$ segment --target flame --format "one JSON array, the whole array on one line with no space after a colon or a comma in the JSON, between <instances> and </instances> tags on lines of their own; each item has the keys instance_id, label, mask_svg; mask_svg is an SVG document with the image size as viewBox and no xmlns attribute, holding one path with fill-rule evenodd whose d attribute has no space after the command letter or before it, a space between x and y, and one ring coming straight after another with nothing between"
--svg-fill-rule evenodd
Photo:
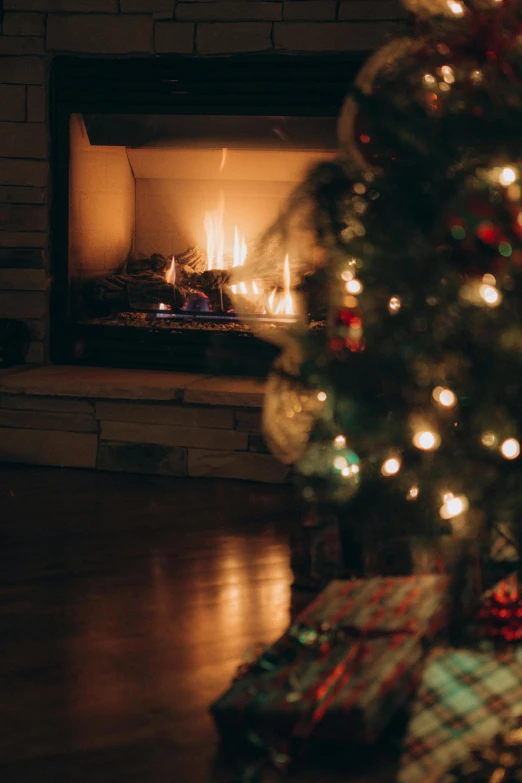
<instances>
[{"instance_id":1,"label":"flame","mask_svg":"<svg viewBox=\"0 0 522 783\"><path fill-rule=\"evenodd\" d=\"M174 254L171 259L171 263L169 267L165 273L165 281L169 284L174 285L175 283L176 277L175 258Z\"/></svg>"},{"instance_id":2,"label":"flame","mask_svg":"<svg viewBox=\"0 0 522 783\"><path fill-rule=\"evenodd\" d=\"M221 191L217 210L205 212L204 219L204 226L207 243L207 270L233 268L243 266L247 258L248 248L245 237L241 234L237 224L234 228L234 233L232 253L230 253L230 244L227 244L227 257L225 257L224 198L223 191ZM285 262L284 281L284 291L282 297L277 306L276 314L294 315L292 296L290 292L290 269L287 255ZM255 280L250 283L242 282L230 286L232 293L253 297L259 297L264 295L264 291L259 287ZM226 162L227 151L224 147L222 157L221 172ZM275 292L269 296L269 305L272 312Z\"/></svg>"},{"instance_id":3,"label":"flame","mask_svg":"<svg viewBox=\"0 0 522 783\"><path fill-rule=\"evenodd\" d=\"M216 211L210 212L206 212L204 218L204 226L207 238L207 266L209 270L216 269L225 269L224 258L224 228L223 224L224 210L224 195L221 191L219 205Z\"/></svg>"},{"instance_id":4,"label":"flame","mask_svg":"<svg viewBox=\"0 0 522 783\"><path fill-rule=\"evenodd\" d=\"M247 256L247 245L245 239L241 236L240 236L236 225L234 232L234 240L233 263L233 267L237 267L243 265ZM238 285L233 285L231 287L232 292L236 295L238 287L240 293L245 295L248 294L246 283L243 282Z\"/></svg>"},{"instance_id":5,"label":"flame","mask_svg":"<svg viewBox=\"0 0 522 783\"><path fill-rule=\"evenodd\" d=\"M209 270L226 268L225 255L224 205L224 199L223 192L221 192L219 205L216 211L204 213L204 225L207 241L207 266ZM232 267L243 266L247 257L248 249L245 238L240 233L237 226L235 226L232 260ZM247 296L250 292L245 281L231 286L231 290L235 294L240 293ZM252 281L251 288L251 293L256 296L261 293L256 283ZM226 159L226 149L224 149L222 165Z\"/></svg>"},{"instance_id":6,"label":"flame","mask_svg":"<svg viewBox=\"0 0 522 783\"><path fill-rule=\"evenodd\" d=\"M273 289L267 300L269 312L274 315L295 315L293 297L291 291L291 274L288 253L284 260L283 281L283 292L276 303L277 292L277 288Z\"/></svg>"},{"instance_id":7,"label":"flame","mask_svg":"<svg viewBox=\"0 0 522 783\"><path fill-rule=\"evenodd\" d=\"M283 294L280 299L275 310L274 314L279 315L294 315L294 305L291 290L291 277L289 261L289 257L287 253L284 261L283 282ZM269 303L272 310L272 305L269 298Z\"/></svg>"},{"instance_id":8,"label":"flame","mask_svg":"<svg viewBox=\"0 0 522 783\"><path fill-rule=\"evenodd\" d=\"M220 167L220 173L222 173L224 169L226 162L228 150L227 148L223 148L222 151L222 157Z\"/></svg>"}]
</instances>

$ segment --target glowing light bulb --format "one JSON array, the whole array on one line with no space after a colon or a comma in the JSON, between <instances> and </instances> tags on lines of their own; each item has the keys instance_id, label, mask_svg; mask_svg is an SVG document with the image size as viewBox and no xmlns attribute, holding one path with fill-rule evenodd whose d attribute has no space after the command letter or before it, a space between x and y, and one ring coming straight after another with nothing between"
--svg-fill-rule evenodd
<instances>
[{"instance_id":1,"label":"glowing light bulb","mask_svg":"<svg viewBox=\"0 0 522 783\"><path fill-rule=\"evenodd\" d=\"M333 460L333 464L336 469L341 471L345 468L348 467L348 463L346 458L342 456L338 456Z\"/></svg>"},{"instance_id":2,"label":"glowing light bulb","mask_svg":"<svg viewBox=\"0 0 522 783\"><path fill-rule=\"evenodd\" d=\"M396 296L392 296L394 297L391 297L388 303L388 308L389 312L393 314L398 312L400 310L401 306L401 301L400 297Z\"/></svg>"},{"instance_id":3,"label":"glowing light bulb","mask_svg":"<svg viewBox=\"0 0 522 783\"><path fill-rule=\"evenodd\" d=\"M435 79L433 75L428 73L425 73L423 77L425 83L431 86L431 85L435 84Z\"/></svg>"},{"instance_id":4,"label":"glowing light bulb","mask_svg":"<svg viewBox=\"0 0 522 783\"><path fill-rule=\"evenodd\" d=\"M480 296L486 304L493 307L498 305L501 301L501 295L499 291L493 285L482 284L479 288L479 294Z\"/></svg>"},{"instance_id":5,"label":"glowing light bulb","mask_svg":"<svg viewBox=\"0 0 522 783\"><path fill-rule=\"evenodd\" d=\"M493 432L489 431L484 433L481 437L481 441L483 445L489 448L494 447L497 443L497 436Z\"/></svg>"},{"instance_id":6,"label":"glowing light bulb","mask_svg":"<svg viewBox=\"0 0 522 783\"><path fill-rule=\"evenodd\" d=\"M317 399L319 402L323 402L326 401L327 397L327 394L323 391L321 391L317 393Z\"/></svg>"},{"instance_id":7,"label":"glowing light bulb","mask_svg":"<svg viewBox=\"0 0 522 783\"><path fill-rule=\"evenodd\" d=\"M452 12L455 16L459 16L463 15L464 11L463 7L460 3L455 1L456 0L447 0L447 3L448 7Z\"/></svg>"},{"instance_id":8,"label":"glowing light bulb","mask_svg":"<svg viewBox=\"0 0 522 783\"><path fill-rule=\"evenodd\" d=\"M456 405L457 400L456 396L452 390L438 386L433 390L432 395L436 402L445 407L450 408Z\"/></svg>"},{"instance_id":9,"label":"glowing light bulb","mask_svg":"<svg viewBox=\"0 0 522 783\"><path fill-rule=\"evenodd\" d=\"M466 511L469 507L469 502L465 495L455 496L451 493L445 493L443 497L443 504L439 512L442 519L450 519L459 515Z\"/></svg>"},{"instance_id":10,"label":"glowing light bulb","mask_svg":"<svg viewBox=\"0 0 522 783\"><path fill-rule=\"evenodd\" d=\"M339 435L335 437L334 442L334 448L339 449L343 449L346 445L346 439L343 435Z\"/></svg>"},{"instance_id":11,"label":"glowing light bulb","mask_svg":"<svg viewBox=\"0 0 522 783\"><path fill-rule=\"evenodd\" d=\"M417 498L419 494L419 488L416 486L412 486L408 491L406 498L408 500L413 500Z\"/></svg>"},{"instance_id":12,"label":"glowing light bulb","mask_svg":"<svg viewBox=\"0 0 522 783\"><path fill-rule=\"evenodd\" d=\"M517 178L517 173L513 167L507 166L502 169L499 176L499 181L502 186L507 187L515 182Z\"/></svg>"},{"instance_id":13,"label":"glowing light bulb","mask_svg":"<svg viewBox=\"0 0 522 783\"><path fill-rule=\"evenodd\" d=\"M345 466L341 471L341 475L344 477L349 477L352 473L352 472L349 466Z\"/></svg>"},{"instance_id":14,"label":"glowing light bulb","mask_svg":"<svg viewBox=\"0 0 522 783\"><path fill-rule=\"evenodd\" d=\"M383 464L381 468L381 473L385 476L389 476L397 474L399 472L401 465L401 461L397 458L388 458Z\"/></svg>"},{"instance_id":15,"label":"glowing light bulb","mask_svg":"<svg viewBox=\"0 0 522 783\"><path fill-rule=\"evenodd\" d=\"M520 445L519 441L514 438L510 438L501 443L500 450L503 456L507 459L516 459L520 454Z\"/></svg>"},{"instance_id":16,"label":"glowing light bulb","mask_svg":"<svg viewBox=\"0 0 522 783\"><path fill-rule=\"evenodd\" d=\"M452 67L448 65L443 65L440 70L444 80L447 84L451 84L455 82L455 77L454 72Z\"/></svg>"},{"instance_id":17,"label":"glowing light bulb","mask_svg":"<svg viewBox=\"0 0 522 783\"><path fill-rule=\"evenodd\" d=\"M354 278L354 274L351 270L347 269L348 270L344 270L341 274L342 279L346 282L350 282Z\"/></svg>"},{"instance_id":18,"label":"glowing light bulb","mask_svg":"<svg viewBox=\"0 0 522 783\"><path fill-rule=\"evenodd\" d=\"M360 470L358 465L352 465L351 470L352 474L358 474Z\"/></svg>"},{"instance_id":19,"label":"glowing light bulb","mask_svg":"<svg viewBox=\"0 0 522 783\"><path fill-rule=\"evenodd\" d=\"M483 276L482 280L484 284L491 286L495 286L496 284L496 279L494 275L488 273Z\"/></svg>"},{"instance_id":20,"label":"glowing light bulb","mask_svg":"<svg viewBox=\"0 0 522 783\"><path fill-rule=\"evenodd\" d=\"M348 293L355 295L361 293L363 289L363 285L360 281L356 279L352 279L346 283L345 287Z\"/></svg>"},{"instance_id":21,"label":"glowing light bulb","mask_svg":"<svg viewBox=\"0 0 522 783\"><path fill-rule=\"evenodd\" d=\"M437 449L440 444L440 436L435 432L427 430L422 430L414 434L413 443L419 449L428 451Z\"/></svg>"}]
</instances>

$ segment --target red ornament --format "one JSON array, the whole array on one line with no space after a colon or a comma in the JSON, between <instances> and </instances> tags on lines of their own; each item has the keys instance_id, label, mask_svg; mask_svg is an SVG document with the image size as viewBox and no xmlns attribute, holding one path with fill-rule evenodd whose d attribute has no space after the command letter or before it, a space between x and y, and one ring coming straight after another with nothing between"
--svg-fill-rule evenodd
<instances>
[{"instance_id":1,"label":"red ornament","mask_svg":"<svg viewBox=\"0 0 522 783\"><path fill-rule=\"evenodd\" d=\"M360 318L356 315L356 311L351 308L346 308L344 307L339 310L337 321L338 319L338 323L343 324L349 326L354 326L353 321L355 320L360 322Z\"/></svg>"},{"instance_id":2,"label":"red ornament","mask_svg":"<svg viewBox=\"0 0 522 783\"><path fill-rule=\"evenodd\" d=\"M477 228L476 233L481 241L488 245L498 245L501 240L501 234L498 228L488 221L483 221Z\"/></svg>"},{"instance_id":3,"label":"red ornament","mask_svg":"<svg viewBox=\"0 0 522 783\"><path fill-rule=\"evenodd\" d=\"M479 612L478 618L481 623L481 638L494 640L508 644L522 639L522 598L519 592L517 575L515 574L507 579L502 581L487 595Z\"/></svg>"}]
</instances>

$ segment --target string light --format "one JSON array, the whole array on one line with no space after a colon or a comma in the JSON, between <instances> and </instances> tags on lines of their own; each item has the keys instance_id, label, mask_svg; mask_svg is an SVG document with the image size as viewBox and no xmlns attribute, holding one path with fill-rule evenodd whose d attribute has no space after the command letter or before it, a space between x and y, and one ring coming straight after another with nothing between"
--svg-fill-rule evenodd
<instances>
[{"instance_id":1,"label":"string light","mask_svg":"<svg viewBox=\"0 0 522 783\"><path fill-rule=\"evenodd\" d=\"M423 78L426 84L430 85L431 86L435 84L435 79L433 75L428 73L426 74L425 74Z\"/></svg>"},{"instance_id":2,"label":"string light","mask_svg":"<svg viewBox=\"0 0 522 783\"><path fill-rule=\"evenodd\" d=\"M483 283L487 285L494 286L496 285L496 280L495 276L489 273L488 273L484 275L482 279Z\"/></svg>"},{"instance_id":3,"label":"string light","mask_svg":"<svg viewBox=\"0 0 522 783\"><path fill-rule=\"evenodd\" d=\"M348 466L348 464L347 459L343 456L338 456L333 460L333 464L336 469L340 471L341 471Z\"/></svg>"},{"instance_id":4,"label":"string light","mask_svg":"<svg viewBox=\"0 0 522 783\"><path fill-rule=\"evenodd\" d=\"M456 0L447 0L447 5L448 7L452 12L455 16L459 16L463 15L464 11L463 7L460 3L455 1Z\"/></svg>"},{"instance_id":5,"label":"string light","mask_svg":"<svg viewBox=\"0 0 522 783\"><path fill-rule=\"evenodd\" d=\"M400 459L394 457L386 460L383 464L381 468L381 473L385 476L389 476L397 474L399 472L401 465Z\"/></svg>"},{"instance_id":6,"label":"string light","mask_svg":"<svg viewBox=\"0 0 522 783\"><path fill-rule=\"evenodd\" d=\"M489 306L494 307L499 305L501 301L501 295L499 291L493 285L482 284L479 288L479 294L483 301Z\"/></svg>"},{"instance_id":7,"label":"string light","mask_svg":"<svg viewBox=\"0 0 522 783\"><path fill-rule=\"evenodd\" d=\"M437 449L440 444L440 436L435 432L427 430L422 430L415 433L413 437L413 444L418 448L422 450L428 451Z\"/></svg>"},{"instance_id":8,"label":"string light","mask_svg":"<svg viewBox=\"0 0 522 783\"><path fill-rule=\"evenodd\" d=\"M341 475L346 478L347 477L349 477L352 473L352 471L350 467L349 466L345 466L341 471Z\"/></svg>"},{"instance_id":9,"label":"string light","mask_svg":"<svg viewBox=\"0 0 522 783\"><path fill-rule=\"evenodd\" d=\"M334 448L337 449L341 449L345 447L346 445L346 439L343 435L339 435L335 437L334 442Z\"/></svg>"},{"instance_id":10,"label":"string light","mask_svg":"<svg viewBox=\"0 0 522 783\"><path fill-rule=\"evenodd\" d=\"M520 444L518 440L514 438L510 438L501 443L500 450L503 456L507 459L516 459L520 454Z\"/></svg>"},{"instance_id":11,"label":"string light","mask_svg":"<svg viewBox=\"0 0 522 783\"><path fill-rule=\"evenodd\" d=\"M500 173L499 177L499 181L502 186L507 187L515 182L517 178L517 173L514 168L509 166L503 168Z\"/></svg>"},{"instance_id":12,"label":"string light","mask_svg":"<svg viewBox=\"0 0 522 783\"><path fill-rule=\"evenodd\" d=\"M458 496L454 496L453 493L445 493L443 497L443 504L439 512L442 519L448 520L461 514L469 508L469 502L465 495Z\"/></svg>"},{"instance_id":13,"label":"string light","mask_svg":"<svg viewBox=\"0 0 522 783\"><path fill-rule=\"evenodd\" d=\"M447 408L454 407L457 401L456 395L449 389L438 386L433 390L432 395L435 401L441 405Z\"/></svg>"},{"instance_id":14,"label":"string light","mask_svg":"<svg viewBox=\"0 0 522 783\"><path fill-rule=\"evenodd\" d=\"M356 295L361 293L363 289L363 285L360 281L356 279L352 279L346 283L346 289L348 293Z\"/></svg>"},{"instance_id":15,"label":"string light","mask_svg":"<svg viewBox=\"0 0 522 783\"><path fill-rule=\"evenodd\" d=\"M406 498L408 500L416 500L419 494L419 488L416 486L412 486L408 491Z\"/></svg>"},{"instance_id":16,"label":"string light","mask_svg":"<svg viewBox=\"0 0 522 783\"><path fill-rule=\"evenodd\" d=\"M317 399L319 402L323 402L326 401L327 397L327 394L323 391L321 391L317 393Z\"/></svg>"},{"instance_id":17,"label":"string light","mask_svg":"<svg viewBox=\"0 0 522 783\"><path fill-rule=\"evenodd\" d=\"M496 446L498 440L496 435L490 431L486 431L488 432L483 433L481 437L481 441L483 445L489 448Z\"/></svg>"},{"instance_id":18,"label":"string light","mask_svg":"<svg viewBox=\"0 0 522 783\"><path fill-rule=\"evenodd\" d=\"M398 312L401 308L401 301L400 297L396 296L392 296L394 297L391 297L388 303L388 309L391 314L394 314Z\"/></svg>"},{"instance_id":19,"label":"string light","mask_svg":"<svg viewBox=\"0 0 522 783\"><path fill-rule=\"evenodd\" d=\"M454 72L452 67L448 65L443 65L440 70L445 82L449 85L455 82L455 77Z\"/></svg>"},{"instance_id":20,"label":"string light","mask_svg":"<svg viewBox=\"0 0 522 783\"><path fill-rule=\"evenodd\" d=\"M357 465L352 465L351 472L354 474L358 474L359 472L359 466Z\"/></svg>"},{"instance_id":21,"label":"string light","mask_svg":"<svg viewBox=\"0 0 522 783\"><path fill-rule=\"evenodd\" d=\"M347 282L349 282L354 279L354 274L351 270L347 269L348 270L344 270L341 274L342 279Z\"/></svg>"}]
</instances>

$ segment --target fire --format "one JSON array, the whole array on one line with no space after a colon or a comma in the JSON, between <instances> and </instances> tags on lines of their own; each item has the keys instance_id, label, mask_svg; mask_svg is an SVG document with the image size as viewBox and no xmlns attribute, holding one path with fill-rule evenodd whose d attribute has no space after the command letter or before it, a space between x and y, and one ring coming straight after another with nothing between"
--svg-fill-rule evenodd
<instances>
[{"instance_id":1,"label":"fire","mask_svg":"<svg viewBox=\"0 0 522 783\"><path fill-rule=\"evenodd\" d=\"M165 274L165 282L174 286L176 278L175 256L173 254L170 261L170 266L166 269ZM171 311L171 306L164 303L160 303L158 309L160 311Z\"/></svg>"},{"instance_id":2,"label":"fire","mask_svg":"<svg viewBox=\"0 0 522 783\"><path fill-rule=\"evenodd\" d=\"M247 257L248 249L245 238L241 235L236 225L234 229L234 238L231 264L230 253L225 254L224 202L223 192L221 192L218 208L214 211L205 213L204 220L204 225L207 241L207 266L209 270L243 266ZM250 292L246 283L242 282L231 286L232 293L257 296L261 293L255 281L252 281ZM226 161L226 150L223 150L223 161Z\"/></svg>"},{"instance_id":3,"label":"fire","mask_svg":"<svg viewBox=\"0 0 522 783\"><path fill-rule=\"evenodd\" d=\"M243 265L247 256L247 245L245 239L239 235L237 227L234 228L234 234L233 268ZM231 287L232 292L236 295L238 287L240 293L246 295L248 292L246 283L243 282L238 285L233 285Z\"/></svg>"},{"instance_id":4,"label":"fire","mask_svg":"<svg viewBox=\"0 0 522 783\"><path fill-rule=\"evenodd\" d=\"M175 256L173 254L169 268L165 271L165 280L168 284L175 285L176 275L175 260Z\"/></svg>"},{"instance_id":5,"label":"fire","mask_svg":"<svg viewBox=\"0 0 522 783\"><path fill-rule=\"evenodd\" d=\"M209 270L218 269L225 269L224 256L224 245L225 235L223 222L224 214L224 200L223 193L221 193L218 209L212 212L206 212L204 218L204 226L207 238L207 264Z\"/></svg>"},{"instance_id":6,"label":"fire","mask_svg":"<svg viewBox=\"0 0 522 783\"><path fill-rule=\"evenodd\" d=\"M276 305L276 295L277 289L273 290L268 299L268 304L271 312L275 315L295 315L293 298L291 291L291 274L288 254L287 254L284 261L283 280L283 292Z\"/></svg>"}]
</instances>

